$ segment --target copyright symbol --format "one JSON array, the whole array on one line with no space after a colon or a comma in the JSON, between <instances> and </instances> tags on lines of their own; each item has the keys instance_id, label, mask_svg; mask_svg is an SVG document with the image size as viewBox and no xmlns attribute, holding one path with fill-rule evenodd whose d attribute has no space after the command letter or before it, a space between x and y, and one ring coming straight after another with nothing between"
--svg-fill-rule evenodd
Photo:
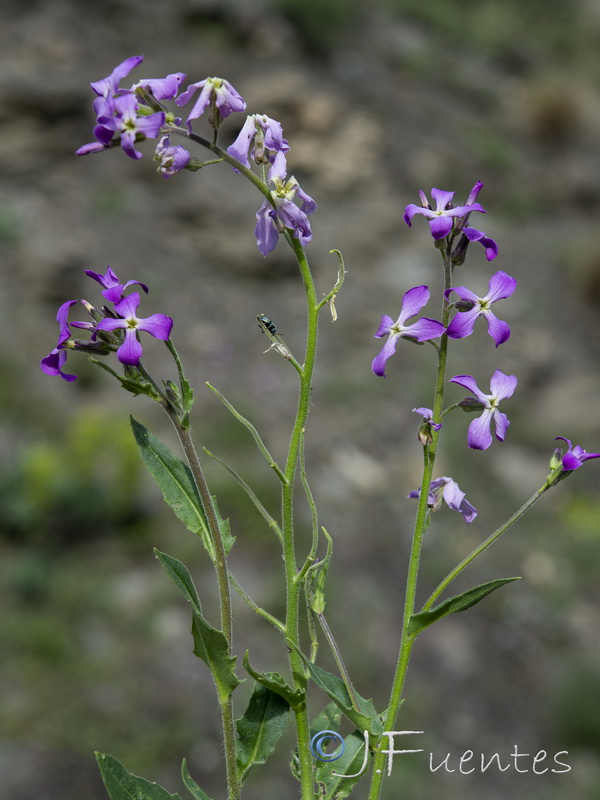
<instances>
[{"instance_id":1,"label":"copyright symbol","mask_svg":"<svg viewBox=\"0 0 600 800\"><path fill-rule=\"evenodd\" d=\"M344 740L340 734L334 731L329 730L325 730L314 735L310 743L310 748L312 755L320 761L331 762L338 760L343 755L345 748L345 744ZM322 749L331 741L335 742L339 744L338 748L334 753L328 754Z\"/></svg>"}]
</instances>

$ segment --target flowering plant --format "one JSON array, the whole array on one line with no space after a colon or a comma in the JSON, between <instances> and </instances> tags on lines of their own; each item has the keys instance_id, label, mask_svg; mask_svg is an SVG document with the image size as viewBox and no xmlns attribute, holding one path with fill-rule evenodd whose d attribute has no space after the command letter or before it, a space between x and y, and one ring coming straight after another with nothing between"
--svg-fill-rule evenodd
<instances>
[{"instance_id":1,"label":"flowering plant","mask_svg":"<svg viewBox=\"0 0 600 800\"><path fill-rule=\"evenodd\" d=\"M105 78L94 83L95 140L76 151L82 156L118 147L136 161L144 155L137 147L147 139L157 140L154 157L163 178L170 179L179 172L225 163L250 182L262 196L254 233L260 253L266 258L283 238L296 260L306 298L307 323L305 356L296 358L271 320L262 314L256 317L274 352L295 371L298 382L298 403L285 462L279 465L254 425L213 387L208 385L238 422L246 428L281 485L281 515L275 518L233 468L228 468L261 514L281 551L286 588L283 619L260 607L232 574L228 561L235 539L207 483L192 435L191 418L194 394L171 336L177 329L172 317L160 312L138 317L142 296L134 287L149 295L148 286L135 279L121 280L109 266L104 274L87 269L85 274L101 286L102 305L80 300L90 319L68 321L77 300L66 300L57 311L59 333L56 347L40 361L43 372L71 383L77 376L63 371L69 351L88 353L92 362L117 379L125 390L158 403L174 425L186 460L182 461L136 420L131 425L142 458L178 519L198 536L214 569L219 593L220 628L209 624L190 572L184 564L164 552L156 551L157 558L191 607L194 652L210 669L221 714L228 799L240 799L251 770L271 757L290 716L294 717L297 747L291 765L303 800L343 800L364 776L370 776L369 800L378 800L395 751L390 737L396 724L413 647L421 632L450 614L464 611L516 578L498 578L437 602L459 574L517 521L551 488L589 460L600 457L559 435L567 448L555 448L545 482L522 506L448 572L419 609L416 599L423 540L433 512L457 511L468 525L476 519L477 509L451 476L434 477L438 450L453 411L480 412L468 426L467 446L476 450L488 450L494 438L503 443L510 423L498 404L511 400L519 379L495 368L487 395L470 373L447 378L448 345L473 334L478 317L484 316L496 348L508 340L511 328L491 310L492 304L513 294L518 282L502 270L489 277L489 292L482 298L465 285L454 285L454 270L464 263L470 242L481 242L488 262L498 257L498 243L468 224L471 213L486 213L477 200L484 184L477 180L464 205L454 205L454 192L431 189L435 210L421 191L421 206L408 204L403 218L409 227L418 214L426 217L443 266L438 295L440 318L417 317L432 297L426 284L408 288L397 302L398 319L384 314L374 336L386 340L370 366L376 377L385 377L387 362L403 341L431 345L437 358L431 406L412 409L420 416L416 440L424 455L420 488L409 492L417 507L408 566L398 659L386 710L379 711L356 689L325 615L326 578L332 555L333 538L321 527L305 466L304 442L313 386L319 316L326 306L336 320L335 302L345 280L344 260L337 249L337 280L319 300L305 249L313 237L308 216L316 211L316 203L287 171L292 149L283 135L281 123L263 114L249 114L234 142L224 149L218 142L222 119L246 110L246 102L228 81L213 76L193 83L179 93L186 76L179 72L160 78L141 80L126 89L120 85L143 60L137 55L122 62ZM235 721L234 692L241 681L233 641L232 588L264 620L276 629L289 659L289 676L257 670L247 652L241 665L255 683L246 711ZM179 797L131 773L111 755L97 756L108 794L114 799L166 800ZM178 381L156 379L144 365L141 332L165 344L174 361ZM330 703L315 719L309 717L307 695L314 684L329 697ZM302 501L311 511L312 529L308 542L298 535L295 510ZM316 663L320 637L331 648L338 674L327 672ZM190 774L183 760L183 782L194 799L209 799ZM213 157L203 162L174 140L176 136L207 149ZM447 406L445 396L451 382L467 389L472 394ZM212 136L202 136L191 127L206 111ZM163 103L173 101L178 110L197 97L185 121ZM344 737L337 731L343 715L356 730ZM327 742L340 746L330 754ZM145 336L144 347L155 344Z\"/></svg>"}]
</instances>

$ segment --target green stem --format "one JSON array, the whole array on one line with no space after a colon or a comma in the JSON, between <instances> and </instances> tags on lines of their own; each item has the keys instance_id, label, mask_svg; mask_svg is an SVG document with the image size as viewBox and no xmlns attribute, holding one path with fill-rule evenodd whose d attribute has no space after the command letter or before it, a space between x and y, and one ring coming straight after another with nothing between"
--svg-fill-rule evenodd
<instances>
[{"instance_id":1,"label":"green stem","mask_svg":"<svg viewBox=\"0 0 600 800\"><path fill-rule=\"evenodd\" d=\"M432 431L432 443L424 446L424 466L407 574L402 633L399 655L383 730L393 731L401 702L405 679L415 638L408 635L408 624L415 609L416 591L423 536L427 526L428 510L427 502L432 478L439 436L439 431ZM444 333L441 338L438 353L438 364L434 395L433 412L433 422L441 422L446 376L448 337ZM380 751L384 742L380 742L375 753L372 777L368 800L379 800L385 767L386 755ZM444 291L442 305L441 323L447 328L450 314L450 304L446 298L445 291L451 287L452 267L448 251L442 253L444 261Z\"/></svg>"},{"instance_id":2,"label":"green stem","mask_svg":"<svg viewBox=\"0 0 600 800\"><path fill-rule=\"evenodd\" d=\"M562 465L546 481L511 517L468 555L444 578L432 593L420 611L427 611L432 607L435 601L458 575L473 561L490 546L507 530L523 516L527 513L530 509L542 496L551 486L551 480L554 474L562 472Z\"/></svg>"},{"instance_id":3,"label":"green stem","mask_svg":"<svg viewBox=\"0 0 600 800\"><path fill-rule=\"evenodd\" d=\"M316 292L310 268L302 246L293 235L285 235L296 256L305 290L307 303L307 334L305 358L300 377L299 397L295 421L292 430L284 473L286 480L282 487L282 519L283 553L286 581L286 617L285 624L288 638L300 650L299 619L301 582L298 577L294 538L294 482L304 430L309 411L318 332L318 313ZM295 710L302 800L313 800L314 794L313 765L310 749L309 721L307 708L305 704ZM302 659L295 648L291 648L289 656L294 688L304 691L307 683L305 668Z\"/></svg>"},{"instance_id":4,"label":"green stem","mask_svg":"<svg viewBox=\"0 0 600 800\"><path fill-rule=\"evenodd\" d=\"M189 429L182 426L179 416L170 405L164 405L165 410L174 426L185 454L196 485L207 520L208 526L215 551L214 563L219 590L221 629L228 643L228 655L232 656L232 634L233 622L230 587L225 548L214 504ZM236 748L236 733L231 693L223 703L219 700L222 719L228 794L228 800L240 800L241 788L237 767Z\"/></svg>"}]
</instances>

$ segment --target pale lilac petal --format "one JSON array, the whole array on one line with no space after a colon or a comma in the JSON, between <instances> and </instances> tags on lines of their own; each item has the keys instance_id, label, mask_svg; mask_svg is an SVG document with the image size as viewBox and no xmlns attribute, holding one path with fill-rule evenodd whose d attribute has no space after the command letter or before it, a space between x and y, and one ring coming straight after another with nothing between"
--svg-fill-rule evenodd
<instances>
[{"instance_id":1,"label":"pale lilac petal","mask_svg":"<svg viewBox=\"0 0 600 800\"><path fill-rule=\"evenodd\" d=\"M164 124L165 120L165 112L157 112L147 116L139 116L136 120L136 130L147 138L155 138L159 135L161 128Z\"/></svg>"},{"instance_id":2,"label":"pale lilac petal","mask_svg":"<svg viewBox=\"0 0 600 800\"><path fill-rule=\"evenodd\" d=\"M488 398L483 392L481 392L477 386L475 379L469 375L459 375L449 379L449 382L453 382L462 386L470 391L480 400L485 403L487 402Z\"/></svg>"},{"instance_id":3,"label":"pale lilac petal","mask_svg":"<svg viewBox=\"0 0 600 800\"><path fill-rule=\"evenodd\" d=\"M379 327L374 337L377 338L381 338L386 335L389 334L394 323L391 317L387 315L382 315L381 322Z\"/></svg>"},{"instance_id":4,"label":"pale lilac petal","mask_svg":"<svg viewBox=\"0 0 600 800\"><path fill-rule=\"evenodd\" d=\"M113 93L117 90L119 82L131 72L137 65L143 61L143 56L134 56L128 58L116 67L109 76L100 80L90 84L93 90L100 96L106 96Z\"/></svg>"},{"instance_id":5,"label":"pale lilac petal","mask_svg":"<svg viewBox=\"0 0 600 800\"><path fill-rule=\"evenodd\" d=\"M477 306L469 311L463 312L457 312L450 324L446 332L449 337L455 339L464 338L472 334L475 322L480 314L479 308Z\"/></svg>"},{"instance_id":6,"label":"pale lilac petal","mask_svg":"<svg viewBox=\"0 0 600 800\"><path fill-rule=\"evenodd\" d=\"M256 224L254 232L260 252L265 257L275 248L279 240L279 233L275 225L273 217L274 210L266 199L256 214Z\"/></svg>"},{"instance_id":7,"label":"pale lilac petal","mask_svg":"<svg viewBox=\"0 0 600 800\"><path fill-rule=\"evenodd\" d=\"M277 216L286 228L293 230L295 236L303 246L311 242L312 234L310 224L305 213L290 200L284 199L282 202L278 203Z\"/></svg>"},{"instance_id":8,"label":"pale lilac petal","mask_svg":"<svg viewBox=\"0 0 600 800\"><path fill-rule=\"evenodd\" d=\"M479 303L480 298L465 286L460 286L456 287L453 287L449 289L444 293L447 300L452 292L454 292L458 295L461 300L465 301L469 301L475 303Z\"/></svg>"},{"instance_id":9,"label":"pale lilac petal","mask_svg":"<svg viewBox=\"0 0 600 800\"><path fill-rule=\"evenodd\" d=\"M104 144L99 141L83 145L75 151L75 155L79 156L83 156L92 153L102 152L109 148L109 144Z\"/></svg>"},{"instance_id":10,"label":"pale lilac petal","mask_svg":"<svg viewBox=\"0 0 600 800\"><path fill-rule=\"evenodd\" d=\"M438 240L443 238L448 235L452 227L453 222L450 216L446 215L442 216L436 216L431 219L429 223L431 232L434 239Z\"/></svg>"},{"instance_id":11,"label":"pale lilac petal","mask_svg":"<svg viewBox=\"0 0 600 800\"><path fill-rule=\"evenodd\" d=\"M202 89L206 84L208 79L202 80L202 81L190 84L185 91L180 94L175 101L176 105L181 106L185 105L191 98L198 88Z\"/></svg>"},{"instance_id":12,"label":"pale lilac petal","mask_svg":"<svg viewBox=\"0 0 600 800\"><path fill-rule=\"evenodd\" d=\"M495 432L496 438L500 441L504 441L505 435L510 423L506 414L502 413L498 409L494 409L493 416L494 421L495 425Z\"/></svg>"},{"instance_id":13,"label":"pale lilac petal","mask_svg":"<svg viewBox=\"0 0 600 800\"><path fill-rule=\"evenodd\" d=\"M198 97L187 118L186 122L188 123L192 120L200 117L204 113L205 109L209 106L214 88L210 81L199 82L198 86L205 84L202 88ZM177 99L175 102L180 105ZM181 95L179 99L185 95Z\"/></svg>"},{"instance_id":14,"label":"pale lilac petal","mask_svg":"<svg viewBox=\"0 0 600 800\"><path fill-rule=\"evenodd\" d=\"M455 192L451 192L437 189L436 187L431 190L431 197L435 200L436 204L436 211L439 212L445 210L448 205L452 202Z\"/></svg>"},{"instance_id":15,"label":"pale lilac petal","mask_svg":"<svg viewBox=\"0 0 600 800\"><path fill-rule=\"evenodd\" d=\"M117 349L117 356L120 362L126 364L133 366L138 366L140 362L143 351L135 330L131 328L126 328L125 339L122 345Z\"/></svg>"},{"instance_id":16,"label":"pale lilac petal","mask_svg":"<svg viewBox=\"0 0 600 800\"><path fill-rule=\"evenodd\" d=\"M166 341L169 339L173 324L173 319L161 313L157 313L147 318L139 320L137 327L140 330L148 332L155 338Z\"/></svg>"},{"instance_id":17,"label":"pale lilac petal","mask_svg":"<svg viewBox=\"0 0 600 800\"><path fill-rule=\"evenodd\" d=\"M173 99L176 97L179 87L185 78L187 74L179 72L170 74L162 79L143 79L133 86L130 91L135 91L136 88L140 87L152 93L156 100Z\"/></svg>"},{"instance_id":18,"label":"pale lilac petal","mask_svg":"<svg viewBox=\"0 0 600 800\"><path fill-rule=\"evenodd\" d=\"M413 324L406 327L402 334L403 337L410 337L415 339L419 342L423 342L441 336L445 330L444 326L439 321L423 317Z\"/></svg>"},{"instance_id":19,"label":"pale lilac petal","mask_svg":"<svg viewBox=\"0 0 600 800\"><path fill-rule=\"evenodd\" d=\"M317 208L317 203L298 185L296 192L296 196L302 201L301 210L304 214L310 214L314 212Z\"/></svg>"},{"instance_id":20,"label":"pale lilac petal","mask_svg":"<svg viewBox=\"0 0 600 800\"><path fill-rule=\"evenodd\" d=\"M474 520L478 513L476 509L465 497L457 510L462 514L467 524L471 523Z\"/></svg>"},{"instance_id":21,"label":"pale lilac petal","mask_svg":"<svg viewBox=\"0 0 600 800\"><path fill-rule=\"evenodd\" d=\"M506 273L500 270L490 278L489 285L489 290L484 300L490 303L496 302L498 300L507 298L513 294L517 285L517 281Z\"/></svg>"},{"instance_id":22,"label":"pale lilac petal","mask_svg":"<svg viewBox=\"0 0 600 800\"><path fill-rule=\"evenodd\" d=\"M490 386L491 394L498 400L499 400L511 397L515 390L519 380L513 375L505 375L501 370L496 370L491 379Z\"/></svg>"},{"instance_id":23,"label":"pale lilac petal","mask_svg":"<svg viewBox=\"0 0 600 800\"><path fill-rule=\"evenodd\" d=\"M488 448L492 442L492 435L490 431L490 426L492 418L492 409L489 408L484 410L481 416L475 419L470 423L468 431L468 446L473 449L484 450Z\"/></svg>"},{"instance_id":24,"label":"pale lilac petal","mask_svg":"<svg viewBox=\"0 0 600 800\"><path fill-rule=\"evenodd\" d=\"M250 164L248 154L251 142L256 133L256 128L255 115L250 115L247 118L234 143L227 148L227 153L242 163L245 167L249 168Z\"/></svg>"},{"instance_id":25,"label":"pale lilac petal","mask_svg":"<svg viewBox=\"0 0 600 800\"><path fill-rule=\"evenodd\" d=\"M126 131L122 133L120 142L123 150L128 156L134 159L139 159L144 155L139 151L135 149L135 143L136 135L134 131Z\"/></svg>"},{"instance_id":26,"label":"pale lilac petal","mask_svg":"<svg viewBox=\"0 0 600 800\"><path fill-rule=\"evenodd\" d=\"M426 285L421 285L410 289L403 295L401 311L397 323L399 325L404 325L406 321L417 315L420 311L428 302L430 298L430 293Z\"/></svg>"},{"instance_id":27,"label":"pale lilac petal","mask_svg":"<svg viewBox=\"0 0 600 800\"><path fill-rule=\"evenodd\" d=\"M488 331L491 337L494 339L496 347L508 340L510 336L510 327L506 322L499 319L490 311L487 311L482 314L486 317L488 324Z\"/></svg>"},{"instance_id":28,"label":"pale lilac petal","mask_svg":"<svg viewBox=\"0 0 600 800\"><path fill-rule=\"evenodd\" d=\"M377 376L385 377L385 368L388 359L395 353L398 341L400 337L399 334L392 334L385 342L381 351L372 361L372 370Z\"/></svg>"}]
</instances>

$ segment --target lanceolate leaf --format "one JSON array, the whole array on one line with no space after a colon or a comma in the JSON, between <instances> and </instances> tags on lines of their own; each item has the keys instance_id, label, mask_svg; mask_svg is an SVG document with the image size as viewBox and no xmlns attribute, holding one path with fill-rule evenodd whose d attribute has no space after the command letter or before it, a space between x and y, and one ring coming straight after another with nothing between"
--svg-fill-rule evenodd
<instances>
[{"instance_id":1,"label":"lanceolate leaf","mask_svg":"<svg viewBox=\"0 0 600 800\"><path fill-rule=\"evenodd\" d=\"M183 595L191 604L194 610L201 613L201 607L199 598L196 589L189 571L184 564L168 554L162 552L155 548L154 552L156 556Z\"/></svg>"},{"instance_id":2,"label":"lanceolate leaf","mask_svg":"<svg viewBox=\"0 0 600 800\"><path fill-rule=\"evenodd\" d=\"M340 726L342 718L342 713L336 704L332 702L327 705L323 710L310 724L310 734L311 738L317 733L324 730L330 730L337 731Z\"/></svg>"},{"instance_id":3,"label":"lanceolate leaf","mask_svg":"<svg viewBox=\"0 0 600 800\"><path fill-rule=\"evenodd\" d=\"M300 690L294 690L288 685L280 674L276 672L268 672L266 673L255 670L251 665L249 661L248 651L246 651L242 662L244 667L254 680L265 687L279 695L294 709L300 707L305 701L305 694Z\"/></svg>"},{"instance_id":4,"label":"lanceolate leaf","mask_svg":"<svg viewBox=\"0 0 600 800\"><path fill-rule=\"evenodd\" d=\"M190 775L185 757L182 762L182 777L184 784L194 799L195 800L211 800L208 795L204 792Z\"/></svg>"},{"instance_id":5,"label":"lanceolate leaf","mask_svg":"<svg viewBox=\"0 0 600 800\"><path fill-rule=\"evenodd\" d=\"M380 735L383 731L381 720L373 705L372 700L363 698L354 690L358 704L359 710L354 708L347 689L343 681L338 677L326 671L309 661L293 643L288 639L288 643L298 652L305 662L314 681L333 701L350 721L360 730L368 730L371 735L376 736Z\"/></svg>"},{"instance_id":6,"label":"lanceolate leaf","mask_svg":"<svg viewBox=\"0 0 600 800\"><path fill-rule=\"evenodd\" d=\"M181 800L180 794L171 794L159 785L129 773L118 760L106 754L96 753L96 758L106 789L111 800Z\"/></svg>"},{"instance_id":7,"label":"lanceolate leaf","mask_svg":"<svg viewBox=\"0 0 600 800\"><path fill-rule=\"evenodd\" d=\"M192 633L194 644L194 654L205 661L211 672L217 689L220 703L224 703L240 681L235 674L236 656L230 656L227 640L224 634L210 625L203 617L199 598L194 584L188 569L184 564L173 557L159 551L155 550L157 557L183 595L192 604Z\"/></svg>"},{"instance_id":8,"label":"lanceolate leaf","mask_svg":"<svg viewBox=\"0 0 600 800\"><path fill-rule=\"evenodd\" d=\"M199 535L212 560L215 559L214 549L200 498L189 467L179 459L158 439L141 424L131 417L133 433L144 463L161 490L165 500L177 516L190 531Z\"/></svg>"},{"instance_id":9,"label":"lanceolate leaf","mask_svg":"<svg viewBox=\"0 0 600 800\"><path fill-rule=\"evenodd\" d=\"M212 674L216 686L220 704L223 705L233 691L241 682L235 674L236 656L230 656L227 640L223 632L212 627L204 618L200 612L193 610L192 633L194 644L193 652L207 664Z\"/></svg>"},{"instance_id":10,"label":"lanceolate leaf","mask_svg":"<svg viewBox=\"0 0 600 800\"><path fill-rule=\"evenodd\" d=\"M244 780L253 765L264 764L273 751L277 742L287 725L289 717L289 705L280 695L256 682L247 708L243 716L235 722L239 737L236 743L240 780Z\"/></svg>"},{"instance_id":11,"label":"lanceolate leaf","mask_svg":"<svg viewBox=\"0 0 600 800\"><path fill-rule=\"evenodd\" d=\"M408 634L414 637L427 627L447 615L464 611L477 603L489 594L504 585L519 579L519 576L505 579L498 579L490 581L472 588L459 595L449 598L427 611L411 615L408 627Z\"/></svg>"},{"instance_id":12,"label":"lanceolate leaf","mask_svg":"<svg viewBox=\"0 0 600 800\"><path fill-rule=\"evenodd\" d=\"M350 795L354 786L363 776L368 767L368 757L365 765L365 738L359 731L355 731L345 739L345 750L341 757L335 761L329 762L318 761L315 778L318 784L322 784L323 792L318 796L324 800L342 800ZM357 776L348 778L344 775Z\"/></svg>"}]
</instances>

